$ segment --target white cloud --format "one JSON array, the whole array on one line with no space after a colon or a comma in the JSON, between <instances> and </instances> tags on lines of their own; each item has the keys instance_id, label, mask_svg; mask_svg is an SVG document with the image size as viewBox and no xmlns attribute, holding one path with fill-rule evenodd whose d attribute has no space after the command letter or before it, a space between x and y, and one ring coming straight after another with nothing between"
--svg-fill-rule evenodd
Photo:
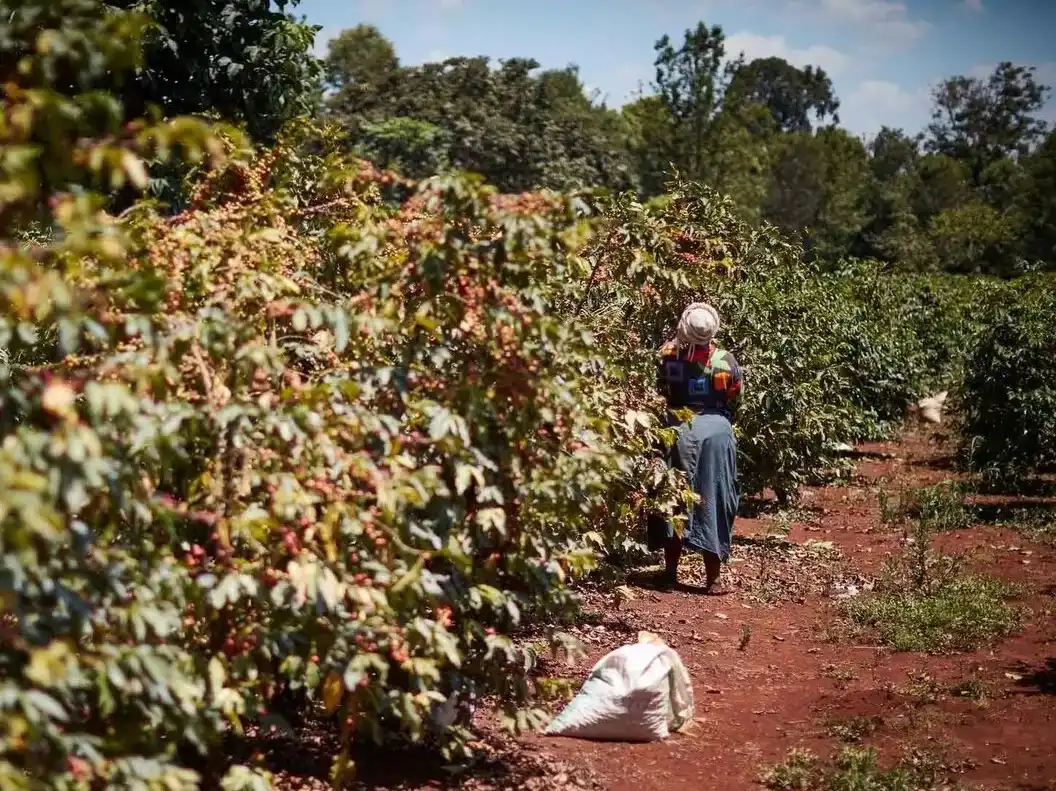
<instances>
[{"instance_id":1,"label":"white cloud","mask_svg":"<svg viewBox=\"0 0 1056 791\"><path fill-rule=\"evenodd\" d=\"M438 4L441 9L450 10L461 8L463 4L463 0L438 0Z\"/></svg>"},{"instance_id":2,"label":"white cloud","mask_svg":"<svg viewBox=\"0 0 1056 791\"><path fill-rule=\"evenodd\" d=\"M840 114L842 125L857 134L873 135L883 126L901 127L911 134L921 131L928 121L931 100L930 91L926 86L908 90L891 81L870 79L861 81L841 103Z\"/></svg>"},{"instance_id":3,"label":"white cloud","mask_svg":"<svg viewBox=\"0 0 1056 791\"><path fill-rule=\"evenodd\" d=\"M912 42L924 37L932 26L927 21L911 17L907 4L896 0L819 0L820 11L828 18L834 21L862 27L874 39L882 39L884 43L898 45Z\"/></svg>"},{"instance_id":4,"label":"white cloud","mask_svg":"<svg viewBox=\"0 0 1056 791\"><path fill-rule=\"evenodd\" d=\"M974 13L980 13L984 11L984 7L983 0L962 0L963 7L967 10Z\"/></svg>"},{"instance_id":5,"label":"white cloud","mask_svg":"<svg viewBox=\"0 0 1056 791\"><path fill-rule=\"evenodd\" d=\"M726 41L727 53L732 57L736 57L743 52L746 60L750 61L755 59L776 56L784 59L793 65L801 68L810 65L821 67L831 75L839 72L848 62L847 56L831 47L823 45L815 45L801 49L792 47L782 35L768 36L760 35L747 32L741 32L729 36Z\"/></svg>"}]
</instances>

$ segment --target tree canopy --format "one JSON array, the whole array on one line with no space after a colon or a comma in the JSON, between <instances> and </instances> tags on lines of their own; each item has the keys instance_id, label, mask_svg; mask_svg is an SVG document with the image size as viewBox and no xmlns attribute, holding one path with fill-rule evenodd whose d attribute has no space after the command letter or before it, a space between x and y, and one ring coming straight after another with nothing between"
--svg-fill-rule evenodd
<instances>
[{"instance_id":1,"label":"tree canopy","mask_svg":"<svg viewBox=\"0 0 1056 791\"><path fill-rule=\"evenodd\" d=\"M840 101L828 73L816 65L799 66L775 56L750 60L729 51L722 27L701 22L677 35L665 35L654 43L654 80L617 110L588 95L576 66L546 70L528 56L495 63L485 57L458 57L435 63L403 65L392 43L375 27L360 24L330 40L325 65L327 92L324 112L349 132L351 145L375 163L416 177L454 169L475 171L503 191L590 186L634 190L642 199L659 195L673 176L706 183L728 196L743 216L757 223L770 222L799 240L808 256L834 262L847 255L872 257L898 268L1010 274L1029 266L1056 267L1051 216L1052 137L1040 114L1050 92L1031 66L1002 62L988 76L953 75L934 89L931 123L918 133L886 125L864 140L840 128Z\"/></svg>"},{"instance_id":2,"label":"tree canopy","mask_svg":"<svg viewBox=\"0 0 1056 791\"><path fill-rule=\"evenodd\" d=\"M271 141L282 125L293 118L313 112L322 69L312 50L317 27L297 21L290 13L301 0L110 0L111 7L142 12L149 21L144 44L142 66L121 96L130 117L142 115L149 104L162 108L169 115L219 113L226 119L244 124L248 132L257 139Z\"/></svg>"}]
</instances>

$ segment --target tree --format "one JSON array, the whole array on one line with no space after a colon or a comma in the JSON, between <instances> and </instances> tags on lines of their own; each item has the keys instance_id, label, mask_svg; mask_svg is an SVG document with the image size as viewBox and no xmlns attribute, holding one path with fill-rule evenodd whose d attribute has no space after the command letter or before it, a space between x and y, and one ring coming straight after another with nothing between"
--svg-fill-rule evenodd
<instances>
[{"instance_id":1,"label":"tree","mask_svg":"<svg viewBox=\"0 0 1056 791\"><path fill-rule=\"evenodd\" d=\"M712 129L721 108L726 82L727 71L723 65L725 57L725 36L720 26L708 27L701 21L696 28L685 30L682 46L676 49L666 34L654 44L656 76L655 86L670 119L672 130L663 142L669 160L674 162L684 177L694 180L709 181L709 165L716 143Z\"/></svg>"},{"instance_id":2,"label":"tree","mask_svg":"<svg viewBox=\"0 0 1056 791\"><path fill-rule=\"evenodd\" d=\"M328 43L328 49L324 64L325 83L330 94L327 100L327 107L349 122L370 117L384 102L384 95L401 76L400 63L392 43L374 26L361 25L343 31Z\"/></svg>"},{"instance_id":3,"label":"tree","mask_svg":"<svg viewBox=\"0 0 1056 791\"><path fill-rule=\"evenodd\" d=\"M1017 195L1025 219L1023 245L1023 254L1028 260L1045 262L1048 269L1056 270L1056 130L1052 130L1046 137L1044 141L1024 162L1024 182L1022 191Z\"/></svg>"},{"instance_id":4,"label":"tree","mask_svg":"<svg viewBox=\"0 0 1056 791\"><path fill-rule=\"evenodd\" d=\"M767 57L736 66L728 91L728 100L749 101L767 107L779 129L785 132L804 132L812 130L814 122L820 123L829 117L835 123L839 122L838 112L839 104L830 79L823 69L810 66L798 68L779 57Z\"/></svg>"},{"instance_id":5,"label":"tree","mask_svg":"<svg viewBox=\"0 0 1056 791\"><path fill-rule=\"evenodd\" d=\"M910 202L913 213L920 221L922 225L927 225L932 218L944 211L965 204L971 200L972 196L970 166L963 161L947 155L939 154L928 154L920 158L910 183Z\"/></svg>"},{"instance_id":6,"label":"tree","mask_svg":"<svg viewBox=\"0 0 1056 791\"><path fill-rule=\"evenodd\" d=\"M883 126L869 144L870 166L875 178L884 183L891 183L897 178L913 171L916 167L920 157L920 137L909 137L903 130Z\"/></svg>"},{"instance_id":7,"label":"tree","mask_svg":"<svg viewBox=\"0 0 1056 791\"><path fill-rule=\"evenodd\" d=\"M826 128L814 134L797 132L785 135L779 141L768 193L763 206L763 217L788 233L801 237L806 253L827 259L845 254L864 228L868 219L865 209L863 184L867 184L870 177L868 156L863 142L841 129Z\"/></svg>"},{"instance_id":8,"label":"tree","mask_svg":"<svg viewBox=\"0 0 1056 791\"><path fill-rule=\"evenodd\" d=\"M782 137L768 108L755 102L739 103L726 103L711 130L716 143L712 159L712 187L731 198L744 217L758 221L771 183L771 174Z\"/></svg>"},{"instance_id":9,"label":"tree","mask_svg":"<svg viewBox=\"0 0 1056 791\"><path fill-rule=\"evenodd\" d=\"M548 133L542 86L531 74L540 65L531 59L510 59L494 70L486 57L448 59L442 63L431 63L404 71L400 86L388 102L396 114L433 124L447 131L450 141L449 160L453 168L477 172L492 184L509 191L523 191L542 185L542 163L554 157L562 142Z\"/></svg>"},{"instance_id":10,"label":"tree","mask_svg":"<svg viewBox=\"0 0 1056 791\"><path fill-rule=\"evenodd\" d=\"M980 186L983 170L999 158L1025 156L1044 134L1047 125L1035 115L1044 105L1050 89L1036 81L1033 68L1002 61L987 79L959 76L947 79L934 90L932 121L928 128L927 149L932 152L949 156L970 165L973 185Z\"/></svg>"},{"instance_id":11,"label":"tree","mask_svg":"<svg viewBox=\"0 0 1056 791\"><path fill-rule=\"evenodd\" d=\"M150 104L160 106L168 115L211 114L242 124L253 138L269 142L287 120L313 112L318 92L320 66L312 51L317 27L298 22L288 13L300 0L111 0L111 6L145 12L152 23L144 45L144 64L135 82L122 94L129 116L143 115Z\"/></svg>"},{"instance_id":12,"label":"tree","mask_svg":"<svg viewBox=\"0 0 1056 791\"><path fill-rule=\"evenodd\" d=\"M928 229L928 236L935 253L937 266L947 272L1007 275L1014 273L1015 249L1015 226L1012 219L980 200L974 200L944 210L933 218Z\"/></svg>"},{"instance_id":13,"label":"tree","mask_svg":"<svg viewBox=\"0 0 1056 791\"><path fill-rule=\"evenodd\" d=\"M485 57L459 57L413 67L400 67L392 46L376 29L363 26L341 34L331 44L327 62L328 85L333 92L328 105L356 141L358 150L377 163L419 177L447 167L475 172L503 191L522 191L544 186L561 189L601 185L624 189L636 183L626 143L626 125L620 114L594 103L585 94L576 66L538 73L539 62L519 57L494 65Z\"/></svg>"},{"instance_id":14,"label":"tree","mask_svg":"<svg viewBox=\"0 0 1056 791\"><path fill-rule=\"evenodd\" d=\"M447 167L446 153L450 146L446 132L435 125L409 118L396 117L365 123L360 127L355 148L357 154L384 169L396 171L412 179L422 179L443 172Z\"/></svg>"},{"instance_id":15,"label":"tree","mask_svg":"<svg viewBox=\"0 0 1056 791\"><path fill-rule=\"evenodd\" d=\"M627 130L627 144L642 192L648 196L655 196L663 192L671 162L668 158L671 149L670 138L673 122L661 97L655 95L643 96L622 106L620 113Z\"/></svg>"},{"instance_id":16,"label":"tree","mask_svg":"<svg viewBox=\"0 0 1056 791\"><path fill-rule=\"evenodd\" d=\"M917 170L920 159L920 138L907 136L904 131L884 126L867 145L871 177L862 186L866 214L869 219L851 250L854 255L863 258L874 258L891 262L900 261L912 250L914 258L919 257L916 244L921 233L918 223L910 208L910 194L917 177Z\"/></svg>"}]
</instances>

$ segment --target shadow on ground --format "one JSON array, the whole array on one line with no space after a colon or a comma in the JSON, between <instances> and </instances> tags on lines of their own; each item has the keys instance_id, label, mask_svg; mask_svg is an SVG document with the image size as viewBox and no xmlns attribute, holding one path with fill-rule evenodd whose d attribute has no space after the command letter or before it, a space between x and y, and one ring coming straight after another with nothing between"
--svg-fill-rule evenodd
<instances>
[{"instance_id":1,"label":"shadow on ground","mask_svg":"<svg viewBox=\"0 0 1056 791\"><path fill-rule=\"evenodd\" d=\"M1035 694L1056 696L1056 658L1049 657L1042 666L1033 668L1020 666L1016 671L1023 676L1017 682L1017 686L1021 687L1026 694Z\"/></svg>"}]
</instances>

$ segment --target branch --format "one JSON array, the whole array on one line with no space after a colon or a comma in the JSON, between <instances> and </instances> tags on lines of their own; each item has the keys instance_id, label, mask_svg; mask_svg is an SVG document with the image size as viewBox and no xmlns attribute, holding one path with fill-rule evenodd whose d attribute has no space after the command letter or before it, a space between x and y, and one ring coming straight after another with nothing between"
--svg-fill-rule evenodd
<instances>
[{"instance_id":1,"label":"branch","mask_svg":"<svg viewBox=\"0 0 1056 791\"><path fill-rule=\"evenodd\" d=\"M213 399L213 389L211 375L203 357L199 346L196 341L191 348L191 353L194 360L198 367L207 400L211 403Z\"/></svg>"}]
</instances>

